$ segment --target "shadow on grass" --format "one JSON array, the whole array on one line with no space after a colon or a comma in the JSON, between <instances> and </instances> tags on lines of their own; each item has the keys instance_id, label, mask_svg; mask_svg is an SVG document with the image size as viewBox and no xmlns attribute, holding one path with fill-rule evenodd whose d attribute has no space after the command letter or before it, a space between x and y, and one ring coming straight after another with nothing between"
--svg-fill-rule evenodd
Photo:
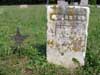
<instances>
[{"instance_id":1,"label":"shadow on grass","mask_svg":"<svg viewBox=\"0 0 100 75\"><path fill-rule=\"evenodd\" d=\"M43 56L46 56L46 43L42 44L37 43L37 45L36 43L33 47L37 49L39 53L40 52Z\"/></svg>"}]
</instances>

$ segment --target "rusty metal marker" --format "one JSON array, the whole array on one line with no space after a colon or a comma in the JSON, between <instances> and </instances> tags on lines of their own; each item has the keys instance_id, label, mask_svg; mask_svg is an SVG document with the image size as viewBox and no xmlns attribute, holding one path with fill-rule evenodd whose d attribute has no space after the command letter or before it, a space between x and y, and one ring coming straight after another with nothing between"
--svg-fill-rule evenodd
<instances>
[{"instance_id":1,"label":"rusty metal marker","mask_svg":"<svg viewBox=\"0 0 100 75\"><path fill-rule=\"evenodd\" d=\"M88 29L89 13L90 11L88 7L82 6L72 6L68 5L69 4L63 1L58 4L56 5L48 5L47 8L47 21L48 19L47 26L47 58L48 62L55 64L61 65L67 68L74 68L80 66L78 65L83 66L85 61L84 62L85 57L87 41Z\"/></svg>"}]
</instances>

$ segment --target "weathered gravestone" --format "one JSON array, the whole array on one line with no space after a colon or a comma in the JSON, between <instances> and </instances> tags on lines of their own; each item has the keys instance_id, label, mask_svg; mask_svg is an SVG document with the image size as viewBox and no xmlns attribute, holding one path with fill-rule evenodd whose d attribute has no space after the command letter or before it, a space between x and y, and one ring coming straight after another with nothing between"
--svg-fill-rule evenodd
<instances>
[{"instance_id":1,"label":"weathered gravestone","mask_svg":"<svg viewBox=\"0 0 100 75\"><path fill-rule=\"evenodd\" d=\"M80 5L87 6L88 4L88 0L81 0L81 1Z\"/></svg>"},{"instance_id":2,"label":"weathered gravestone","mask_svg":"<svg viewBox=\"0 0 100 75\"><path fill-rule=\"evenodd\" d=\"M71 3L76 5L77 2L77 6L79 4L82 6L87 6L88 4L88 0L71 0L65 0L67 1L68 1L69 5L71 2L72 1L74 1ZM58 0L60 1L66 1L63 0Z\"/></svg>"},{"instance_id":3,"label":"weathered gravestone","mask_svg":"<svg viewBox=\"0 0 100 75\"><path fill-rule=\"evenodd\" d=\"M28 8L28 5L20 5L20 8Z\"/></svg>"},{"instance_id":4,"label":"weathered gravestone","mask_svg":"<svg viewBox=\"0 0 100 75\"><path fill-rule=\"evenodd\" d=\"M88 7L76 6L68 6L68 3L67 3L63 1L59 2L59 0L57 5L48 5L47 8L47 21L48 19L47 26L47 58L48 62L55 64L61 65L67 68L74 68L78 66L78 65L83 66L85 61L84 62L86 50L87 39L87 35L89 16L89 9Z\"/></svg>"}]
</instances>

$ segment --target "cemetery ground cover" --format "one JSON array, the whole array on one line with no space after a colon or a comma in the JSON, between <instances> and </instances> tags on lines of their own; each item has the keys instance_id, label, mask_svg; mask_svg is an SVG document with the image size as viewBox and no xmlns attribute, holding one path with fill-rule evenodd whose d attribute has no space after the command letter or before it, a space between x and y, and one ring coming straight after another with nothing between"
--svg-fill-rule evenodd
<instances>
[{"instance_id":1,"label":"cemetery ground cover","mask_svg":"<svg viewBox=\"0 0 100 75\"><path fill-rule=\"evenodd\" d=\"M0 75L100 75L100 36L100 8L92 7L91 8L90 21L89 26L88 43L87 47L86 60L85 58L86 63L84 67L80 67L74 70L76 71L73 72L69 71L69 70L57 65L49 64L46 60L46 22L47 24L46 15L46 9L44 5L33 5L35 6L30 6L27 8L19 8L19 6L0 6ZM28 36L24 41L20 49L21 51L19 57L17 50L15 54L13 54L13 50L15 50L15 48L12 48L15 46L14 41L11 37L12 36L16 33L16 29L18 26L22 35L28 35Z\"/></svg>"}]
</instances>

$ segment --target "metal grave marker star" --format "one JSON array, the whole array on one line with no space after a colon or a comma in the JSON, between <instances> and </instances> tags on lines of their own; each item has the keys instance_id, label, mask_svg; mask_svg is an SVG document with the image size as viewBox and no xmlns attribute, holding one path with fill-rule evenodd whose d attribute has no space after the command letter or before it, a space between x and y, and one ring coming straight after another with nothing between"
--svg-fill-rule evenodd
<instances>
[{"instance_id":1,"label":"metal grave marker star","mask_svg":"<svg viewBox=\"0 0 100 75\"><path fill-rule=\"evenodd\" d=\"M28 36L29 35L22 35L20 32L20 31L19 27L17 27L15 35L11 37L15 42L15 47L14 45L15 49L13 53L15 53L16 52L18 48L20 48L24 41Z\"/></svg>"},{"instance_id":2,"label":"metal grave marker star","mask_svg":"<svg viewBox=\"0 0 100 75\"><path fill-rule=\"evenodd\" d=\"M16 45L18 46L22 44L24 40L29 36L27 35L23 35L20 33L20 29L17 27L16 33L13 37L13 41L14 40Z\"/></svg>"}]
</instances>

